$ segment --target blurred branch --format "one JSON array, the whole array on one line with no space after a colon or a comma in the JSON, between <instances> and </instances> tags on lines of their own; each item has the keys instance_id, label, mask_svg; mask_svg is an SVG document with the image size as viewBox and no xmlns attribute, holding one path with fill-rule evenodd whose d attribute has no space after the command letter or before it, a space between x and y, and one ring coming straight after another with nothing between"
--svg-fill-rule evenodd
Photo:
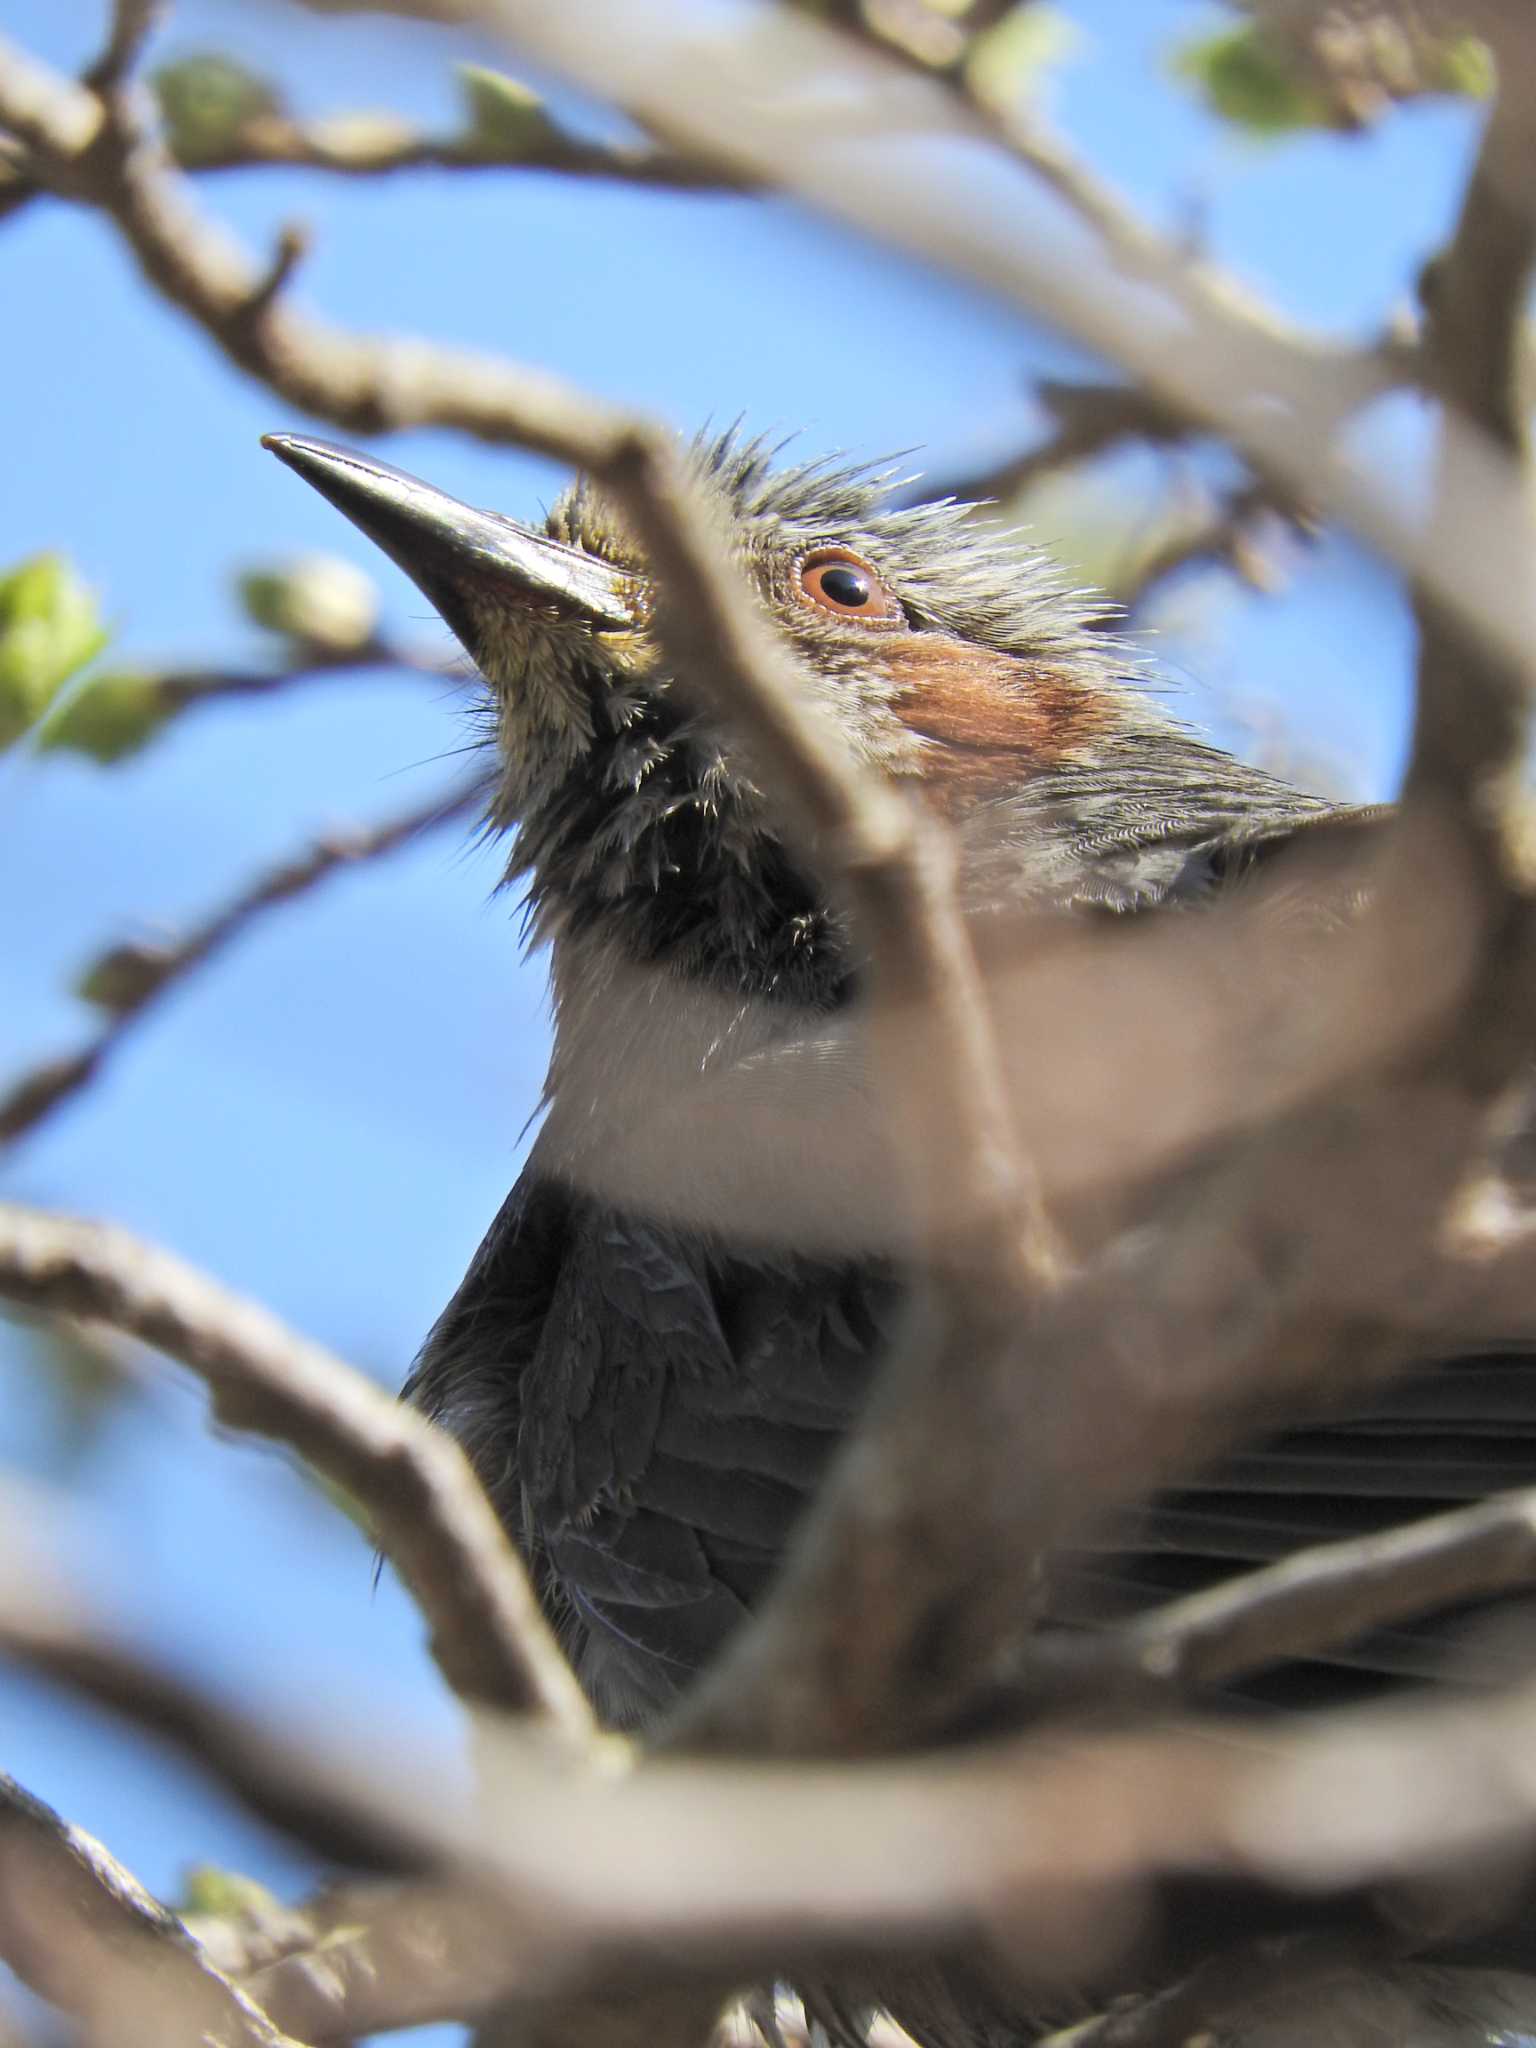
<instances>
[{"instance_id":1,"label":"blurred branch","mask_svg":"<svg viewBox=\"0 0 1536 2048\"><path fill-rule=\"evenodd\" d=\"M1536 923L1529 843L1533 811L1526 787L1526 756L1536 684L1534 644L1468 632L1440 586L1419 565L1412 588L1420 638L1414 733L1404 800L1453 815L1492 923L1484 973L1445 1056L1470 1088L1495 1096L1529 1060L1536 992ZM1493 106L1451 240L1426 274L1423 352L1443 402L1437 478L1428 529L1430 548L1454 546L1484 485L1488 450L1497 450L1513 480L1497 562L1527 592L1536 536L1530 497L1529 401L1522 374L1525 311L1536 254L1536 138L1527 78L1523 92L1513 80Z\"/></svg>"},{"instance_id":2,"label":"blurred branch","mask_svg":"<svg viewBox=\"0 0 1536 2048\"><path fill-rule=\"evenodd\" d=\"M437 658L426 651L392 641L379 641L332 655L321 649L295 646L292 666L244 670L190 667L165 669L150 678L165 716L206 703L247 697L264 698L376 668L453 687L465 683L468 673L463 660Z\"/></svg>"},{"instance_id":3,"label":"blurred branch","mask_svg":"<svg viewBox=\"0 0 1536 2048\"><path fill-rule=\"evenodd\" d=\"M494 140L474 135L435 136L417 131L393 115L356 114L303 124L280 115L264 115L245 124L221 146L177 155L183 169L200 173L278 165L348 176L377 176L425 168L457 171L522 170L549 172L580 179L599 178L652 187L683 190L745 189L745 183L726 166L715 166L694 156L650 146L590 142L548 123L544 135L497 146Z\"/></svg>"},{"instance_id":4,"label":"blurred branch","mask_svg":"<svg viewBox=\"0 0 1536 2048\"><path fill-rule=\"evenodd\" d=\"M316 1741L309 1748L276 1740L270 1726L213 1700L114 1639L55 1568L35 1569L29 1561L66 1545L67 1520L44 1498L8 1486L0 1494L0 1529L11 1539L0 1565L0 1655L124 1719L152 1740L168 1744L214 1778L258 1818L326 1861L345 1867L399 1871L419 1866L424 1854L414 1833L391 1823L387 1811L375 1812L337 1763L343 1739L336 1735L330 1751Z\"/></svg>"},{"instance_id":5,"label":"blurred branch","mask_svg":"<svg viewBox=\"0 0 1536 2048\"><path fill-rule=\"evenodd\" d=\"M1397 1303L1413 1300L1441 1240L1446 1212L1485 1141L1484 1118L1451 1088L1369 1086L1358 1079L1314 1106L1281 1119L1167 1205L1170 1212L1034 1309L1009 1346L972 1362L955 1382L944 1424L909 1398L898 1412L899 1371L882 1378L854 1450L825 1487L767 1605L684 1701L674 1733L680 1741L814 1753L930 1739L997 1675L1003 1644L1027 1688L1033 1668L1023 1626L1042 1593L1042 1560L1082 1542L1105 1514L1202 1468L1237 1441L1282 1419L1335 1410L1422 1356L1422 1334L1405 1327ZM908 1484L902 1494L878 1493L892 1578L882 1628L901 1639L909 1659L901 1686L891 1686L889 1662L868 1685L846 1645L866 1640L836 1561L838 1541L863 1487L889 1478L896 1462ZM884 1427L896 1439L883 1462L871 1447Z\"/></svg>"},{"instance_id":6,"label":"blurred branch","mask_svg":"<svg viewBox=\"0 0 1536 2048\"><path fill-rule=\"evenodd\" d=\"M318 1949L262 1968L246 1987L280 2023L309 2041L483 2010L504 2000L553 2024L562 2002L627 1984L697 1986L869 1957L954 1953L988 1956L1025 1992L1091 1985L1100 1994L1186 1968L1220 1928L1296 1925L1398 1941L1413 1921L1415 1896L1441 1926L1473 1933L1514 1917L1529 1888L1524 1852L1536 1837L1536 1796L1524 1765L1536 1719L1536 1694L1529 1685L1470 1705L1351 1711L1303 1728L1250 1718L1115 1735L1056 1727L1035 1740L892 1764L777 1767L658 1761L624 1773L564 1766L516 1730L481 1729L482 1778L470 1802L444 1793L440 1770L369 1761L355 1729L326 1741L287 1720L264 1744L274 1789L339 1784L370 1830L437 1877L350 1895L356 1918L324 1933ZM155 1695L164 1683L107 1647L60 1665L45 1651L38 1668L112 1707ZM216 1769L241 1746L218 1728L229 1712L205 1701L197 1714ZM0 1641L31 1662L30 1640L11 1625L18 1581L0 1579Z\"/></svg>"},{"instance_id":7,"label":"blurred branch","mask_svg":"<svg viewBox=\"0 0 1536 2048\"><path fill-rule=\"evenodd\" d=\"M265 873L177 944L124 943L98 956L85 971L81 986L111 1014L96 1036L81 1051L46 1062L21 1078L0 1101L0 1144L10 1143L36 1130L55 1111L92 1082L151 1007L186 976L243 933L266 912L305 894L336 872L387 856L422 833L467 815L484 797L480 780L370 828L326 833L301 854ZM286 687L295 678L291 671L279 677L194 676L164 679L168 691L187 690L187 698Z\"/></svg>"},{"instance_id":8,"label":"blurred branch","mask_svg":"<svg viewBox=\"0 0 1536 2048\"><path fill-rule=\"evenodd\" d=\"M1048 435L1022 453L984 471L959 477L925 480L923 495L947 495L969 501L1006 501L1020 496L1043 478L1108 451L1128 439L1139 439L1160 447L1186 440L1193 430L1182 414L1168 409L1157 397L1127 384L1087 384L1047 378L1033 388L1033 394L1053 422Z\"/></svg>"},{"instance_id":9,"label":"blurred branch","mask_svg":"<svg viewBox=\"0 0 1536 2048\"><path fill-rule=\"evenodd\" d=\"M1274 1566L1228 1580L1204 1592L1158 1607L1139 1619L1066 1649L1060 1664L1066 1692L1086 1704L1101 1704L1126 1689L1132 1698L1147 1685L1176 1687L1220 1685L1294 1658L1317 1656L1383 1627L1536 1583L1536 1494L1535 1490L1511 1494L1370 1536L1304 1550Z\"/></svg>"},{"instance_id":10,"label":"blurred branch","mask_svg":"<svg viewBox=\"0 0 1536 2048\"><path fill-rule=\"evenodd\" d=\"M1268 529L1272 540L1285 516L1275 505L1265 485L1250 481L1219 495L1202 514L1174 527L1170 535L1135 562L1133 575L1115 585L1115 594L1133 625L1167 582L1197 565L1226 565L1253 589L1273 588L1277 573L1262 554L1264 530ZM1300 514L1289 515L1292 528L1304 527Z\"/></svg>"},{"instance_id":11,"label":"blurred branch","mask_svg":"<svg viewBox=\"0 0 1536 2048\"><path fill-rule=\"evenodd\" d=\"M725 165L713 165L695 156L650 145L607 144L589 141L553 126L541 137L498 145L475 136L436 136L414 130L395 116L358 114L302 124L279 114L264 114L241 125L236 132L216 145L170 148L170 157L184 170L198 175L266 167L298 168L347 177L375 177L426 169L466 172L517 170L550 173L578 179L606 179L654 189L719 191L750 189L750 182ZM25 153L17 153L8 165L0 158L0 219L47 189L30 175Z\"/></svg>"},{"instance_id":12,"label":"blurred branch","mask_svg":"<svg viewBox=\"0 0 1536 2048\"><path fill-rule=\"evenodd\" d=\"M151 1897L100 1845L0 1773L0 1952L25 1984L80 2023L82 2041L110 2048L167 2048L167 2044L217 2041L231 2048L299 2048L276 2029L251 1997L214 1968L179 1920Z\"/></svg>"},{"instance_id":13,"label":"blurred branch","mask_svg":"<svg viewBox=\"0 0 1536 2048\"><path fill-rule=\"evenodd\" d=\"M207 1383L218 1420L287 1444L361 1503L384 1550L410 1587L432 1631L432 1652L454 1690L465 1698L539 1716L572 1739L588 1737L590 1713L542 1615L525 1573L457 1443L337 1358L172 1255L108 1226L0 1204L0 1296L28 1307L106 1322L179 1360Z\"/></svg>"},{"instance_id":14,"label":"blurred branch","mask_svg":"<svg viewBox=\"0 0 1536 2048\"><path fill-rule=\"evenodd\" d=\"M100 54L85 72L83 81L91 90L101 93L113 91L134 67L145 42L165 10L165 0L113 0L108 38Z\"/></svg>"}]
</instances>

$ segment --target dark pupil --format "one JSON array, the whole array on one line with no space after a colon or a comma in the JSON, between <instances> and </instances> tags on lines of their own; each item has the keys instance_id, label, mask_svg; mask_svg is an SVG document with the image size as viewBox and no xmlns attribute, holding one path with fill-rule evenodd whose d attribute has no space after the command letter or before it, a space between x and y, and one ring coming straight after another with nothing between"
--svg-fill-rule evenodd
<instances>
[{"instance_id":1,"label":"dark pupil","mask_svg":"<svg viewBox=\"0 0 1536 2048\"><path fill-rule=\"evenodd\" d=\"M870 600L872 592L869 578L858 569L848 565L833 565L822 570L820 580L822 592L832 602L848 608L856 608L866 605Z\"/></svg>"}]
</instances>

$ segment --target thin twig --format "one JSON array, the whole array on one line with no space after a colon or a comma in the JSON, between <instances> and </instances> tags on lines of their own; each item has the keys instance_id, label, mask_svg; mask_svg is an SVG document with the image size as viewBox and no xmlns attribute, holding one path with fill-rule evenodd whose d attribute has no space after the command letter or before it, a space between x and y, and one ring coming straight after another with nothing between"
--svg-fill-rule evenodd
<instances>
[{"instance_id":1,"label":"thin twig","mask_svg":"<svg viewBox=\"0 0 1536 2048\"><path fill-rule=\"evenodd\" d=\"M539 1716L572 1738L585 1739L591 1728L590 1713L542 1615L528 1579L463 1455L453 1440L337 1358L172 1255L117 1228L0 1204L0 1296L31 1308L107 1322L177 1359L205 1381L220 1421L286 1443L358 1501L431 1626L433 1653L453 1688L467 1699Z\"/></svg>"},{"instance_id":2,"label":"thin twig","mask_svg":"<svg viewBox=\"0 0 1536 2048\"><path fill-rule=\"evenodd\" d=\"M1047 379L1034 386L1032 394L1051 419L1050 431L1019 454L981 471L923 481L923 496L944 495L971 502L1013 499L1023 494L1043 478L1100 455L1132 438L1165 447L1190 437L1189 421L1147 393L1127 384L1086 383Z\"/></svg>"},{"instance_id":3,"label":"thin twig","mask_svg":"<svg viewBox=\"0 0 1536 2048\"><path fill-rule=\"evenodd\" d=\"M194 706L244 697L267 697L375 669L442 684L451 689L465 684L469 672L463 658L441 658L422 648L384 640L371 640L363 646L337 653L299 642L290 665L267 668L237 669L193 667L167 668L150 678L157 699L150 716L168 716Z\"/></svg>"},{"instance_id":4,"label":"thin twig","mask_svg":"<svg viewBox=\"0 0 1536 2048\"><path fill-rule=\"evenodd\" d=\"M190 1758L266 1824L300 1842L312 1855L344 1868L397 1872L418 1869L423 1855L417 1838L390 1825L387 1814L374 1814L335 1765L351 1736L336 1730L331 1756L294 1746L274 1748L269 1726L236 1708L215 1702L181 1677L145 1659L116 1637L52 1561L69 1547L68 1515L47 1494L9 1484L0 1489L0 1533L6 1540L0 1559L0 1655L92 1701Z\"/></svg>"},{"instance_id":5,"label":"thin twig","mask_svg":"<svg viewBox=\"0 0 1536 2048\"><path fill-rule=\"evenodd\" d=\"M216 144L173 153L182 169L198 174L274 166L301 168L346 177L374 177L425 169L465 172L524 170L678 190L746 190L745 182L728 167L651 145L604 144L580 138L554 125L509 144L475 135L437 136L414 130L396 116L360 114L304 123L280 114L262 113Z\"/></svg>"},{"instance_id":6,"label":"thin twig","mask_svg":"<svg viewBox=\"0 0 1536 2048\"><path fill-rule=\"evenodd\" d=\"M1281 517L1264 485L1250 481L1224 493L1201 514L1179 525L1133 564L1129 577L1115 580L1114 594L1133 627L1160 590L1172 579L1197 566L1223 565L1233 570L1252 588L1269 589L1276 579L1266 562L1261 568L1260 536L1265 524L1278 531ZM1292 530L1303 530L1300 521L1292 514Z\"/></svg>"},{"instance_id":7,"label":"thin twig","mask_svg":"<svg viewBox=\"0 0 1536 2048\"><path fill-rule=\"evenodd\" d=\"M310 891L333 874L388 855L426 831L467 815L482 799L479 780L367 829L330 832L245 887L227 904L175 944L124 943L101 954L86 972L84 985L96 992L111 1015L96 1035L82 1050L45 1062L17 1081L0 1101L0 1146L35 1132L55 1111L95 1080L146 1014L171 988L237 938L268 911ZM229 678L166 678L166 690L184 689L188 696L239 693L249 685L262 690L286 686L291 677Z\"/></svg>"},{"instance_id":8,"label":"thin twig","mask_svg":"<svg viewBox=\"0 0 1536 2048\"><path fill-rule=\"evenodd\" d=\"M280 230L266 273L259 278L245 307L245 318L251 321L259 321L270 307L284 292L309 249L310 237L308 229L300 223L289 223Z\"/></svg>"},{"instance_id":9,"label":"thin twig","mask_svg":"<svg viewBox=\"0 0 1536 2048\"><path fill-rule=\"evenodd\" d=\"M263 269L197 210L189 183L156 141L136 100L122 93L104 102L45 67L0 36L0 123L29 150L35 173L62 195L102 209L115 221L153 291L194 319L233 362L303 411L366 434L414 424L452 425L494 441L526 445L563 457L600 455L624 424L620 415L605 415L556 378L461 351L386 338L359 338L303 318L279 297L252 319L248 311L263 282Z\"/></svg>"},{"instance_id":10,"label":"thin twig","mask_svg":"<svg viewBox=\"0 0 1536 2048\"><path fill-rule=\"evenodd\" d=\"M82 82L93 91L103 95L114 91L135 67L144 45L164 10L166 0L114 0L109 36L101 52L83 75Z\"/></svg>"},{"instance_id":11,"label":"thin twig","mask_svg":"<svg viewBox=\"0 0 1536 2048\"><path fill-rule=\"evenodd\" d=\"M1204 1592L1164 1605L1076 1650L1063 1661L1073 1695L1100 1704L1111 1697L1117 1681L1175 1686L1220 1685L1279 1663L1321 1654L1381 1628L1536 1583L1536 1492L1523 1490L1366 1537L1310 1548L1263 1570L1244 1574Z\"/></svg>"}]
</instances>

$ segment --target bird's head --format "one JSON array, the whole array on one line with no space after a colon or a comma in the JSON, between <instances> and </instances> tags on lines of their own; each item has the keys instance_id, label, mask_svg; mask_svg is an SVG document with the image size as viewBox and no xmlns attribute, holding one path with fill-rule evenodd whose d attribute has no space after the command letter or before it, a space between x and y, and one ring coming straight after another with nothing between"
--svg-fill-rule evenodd
<instances>
[{"instance_id":1,"label":"bird's head","mask_svg":"<svg viewBox=\"0 0 1536 2048\"><path fill-rule=\"evenodd\" d=\"M599 924L622 936L629 953L762 991L815 997L838 949L832 922L699 689L672 672L653 633L646 563L611 505L584 484L560 498L541 531L472 507L366 456L300 437L273 435L265 443L395 560L438 610L488 683L497 754L492 820L515 833L511 872L527 878L537 932L553 936ZM859 755L954 817L1099 759L1135 712L1122 650L1093 626L1093 603L1068 589L1044 557L980 523L952 501L892 510L883 502L889 477L823 460L775 469L770 447L729 434L695 443L692 460L753 592L796 651L808 680Z\"/></svg>"}]
</instances>

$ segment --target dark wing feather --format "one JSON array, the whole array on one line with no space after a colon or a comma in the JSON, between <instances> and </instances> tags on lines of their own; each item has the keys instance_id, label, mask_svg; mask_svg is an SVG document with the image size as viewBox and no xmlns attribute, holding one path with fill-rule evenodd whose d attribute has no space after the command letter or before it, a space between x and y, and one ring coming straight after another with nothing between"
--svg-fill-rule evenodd
<instances>
[{"instance_id":1,"label":"dark wing feather","mask_svg":"<svg viewBox=\"0 0 1536 2048\"><path fill-rule=\"evenodd\" d=\"M534 1171L524 1175L428 1341L407 1392L464 1441L509 1526L523 1536L544 1601L564 1633L584 1683L610 1719L628 1724L661 1708L709 1659L766 1588L798 1517L860 1404L894 1290L874 1272L798 1261L721 1256L695 1235L655 1226L567 1192Z\"/></svg>"}]
</instances>

